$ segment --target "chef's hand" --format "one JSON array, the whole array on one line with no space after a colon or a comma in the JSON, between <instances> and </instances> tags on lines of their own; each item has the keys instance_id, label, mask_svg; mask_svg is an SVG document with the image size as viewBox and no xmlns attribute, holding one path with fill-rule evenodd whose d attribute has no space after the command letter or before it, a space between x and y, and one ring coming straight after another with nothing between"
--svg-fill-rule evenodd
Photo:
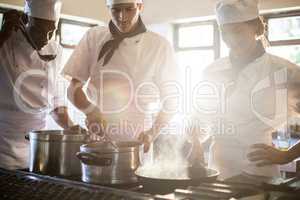
<instances>
[{"instance_id":1,"label":"chef's hand","mask_svg":"<svg viewBox=\"0 0 300 200\"><path fill-rule=\"evenodd\" d=\"M11 36L12 32L17 30L20 25L20 20L24 18L25 14L22 12L15 10L11 10L4 13L2 26L1 29L1 34L0 41L1 47L4 42Z\"/></svg>"},{"instance_id":2,"label":"chef's hand","mask_svg":"<svg viewBox=\"0 0 300 200\"><path fill-rule=\"evenodd\" d=\"M189 155L187 157L188 162L190 166L196 165L194 166L203 165L204 165L205 161L204 156L204 152L201 144L199 138L199 134L197 133L193 133L189 139L191 141L189 141L192 145Z\"/></svg>"},{"instance_id":3,"label":"chef's hand","mask_svg":"<svg viewBox=\"0 0 300 200\"><path fill-rule=\"evenodd\" d=\"M290 162L289 160L288 151L281 151L271 146L269 146L265 144L255 144L251 146L251 150L252 149L254 150L248 154L247 155L248 159L252 162L256 162L256 166L260 167L268 165L277 164L285 164Z\"/></svg>"},{"instance_id":4,"label":"chef's hand","mask_svg":"<svg viewBox=\"0 0 300 200\"><path fill-rule=\"evenodd\" d=\"M69 130L75 133L86 134L88 134L86 129L83 128L79 125L74 125L70 127L66 130Z\"/></svg>"},{"instance_id":5,"label":"chef's hand","mask_svg":"<svg viewBox=\"0 0 300 200\"><path fill-rule=\"evenodd\" d=\"M72 120L70 118L68 112L68 108L64 106L58 106L50 112L50 116L52 116L52 117L56 123L64 129L69 129L69 128L74 126L74 124Z\"/></svg>"},{"instance_id":6,"label":"chef's hand","mask_svg":"<svg viewBox=\"0 0 300 200\"><path fill-rule=\"evenodd\" d=\"M152 128L151 130L146 131L141 133L138 138L138 141L142 143L143 143L144 147L144 152L147 153L149 151L151 143L152 143L154 139L153 134Z\"/></svg>"},{"instance_id":7,"label":"chef's hand","mask_svg":"<svg viewBox=\"0 0 300 200\"><path fill-rule=\"evenodd\" d=\"M98 135L96 136L104 137L105 130L107 125L106 121L103 118L101 112L97 109L95 109L95 110L91 112L86 115L86 120L85 122L88 129L89 133L95 136Z\"/></svg>"}]
</instances>

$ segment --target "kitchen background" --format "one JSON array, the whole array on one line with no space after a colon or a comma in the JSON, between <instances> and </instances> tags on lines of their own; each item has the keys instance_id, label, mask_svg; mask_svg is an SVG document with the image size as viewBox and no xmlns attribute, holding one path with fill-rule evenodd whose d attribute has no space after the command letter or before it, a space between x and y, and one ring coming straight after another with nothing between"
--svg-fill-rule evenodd
<instances>
[{"instance_id":1,"label":"kitchen background","mask_svg":"<svg viewBox=\"0 0 300 200\"><path fill-rule=\"evenodd\" d=\"M145 0L145 9L143 14L143 18L149 29L166 37L173 44L177 57L180 68L183 72L187 66L192 70L192 82L196 80L199 74L207 65L215 60L228 54L228 50L222 41L214 16L214 7L216 0L194 0L177 1L175 5L174 0ZM295 63L300 64L300 4L299 0L261 0L260 8L264 17L268 29L267 36L270 42L270 46L267 50L272 53L286 58ZM60 42L63 47L63 57L65 63L83 35L90 27L98 24L103 25L107 24L109 17L104 0L87 0L85 1L63 0L63 15L60 21L56 39ZM2 20L2 14L6 9L13 8L22 10L23 0L0 0L0 23ZM71 118L82 125L84 124L84 118L69 102ZM54 122L49 118L47 127L53 129L58 128ZM299 119L293 119L291 123L300 123ZM65 90L63 82L61 89ZM65 91L60 92L65 94Z\"/></svg>"}]
</instances>

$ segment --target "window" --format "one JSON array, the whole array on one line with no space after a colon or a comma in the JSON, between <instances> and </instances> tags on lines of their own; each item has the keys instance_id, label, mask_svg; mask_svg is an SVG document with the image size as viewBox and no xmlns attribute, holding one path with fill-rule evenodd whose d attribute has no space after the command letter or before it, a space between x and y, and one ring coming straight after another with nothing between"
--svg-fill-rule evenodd
<instances>
[{"instance_id":1,"label":"window","mask_svg":"<svg viewBox=\"0 0 300 200\"><path fill-rule=\"evenodd\" d=\"M185 72L186 68L190 68L192 76L198 76L202 69L214 61L214 59L218 58L220 53L219 45L220 41L218 36L215 36L218 32L217 24L213 21L208 21L206 22L202 22L183 24L176 24L174 32L174 44L179 65L182 71Z\"/></svg>"},{"instance_id":2,"label":"window","mask_svg":"<svg viewBox=\"0 0 300 200\"><path fill-rule=\"evenodd\" d=\"M297 64L300 64L300 12L295 12L293 13L286 13L266 16L268 27L268 38L271 46L266 50L271 53L285 58Z\"/></svg>"},{"instance_id":3,"label":"window","mask_svg":"<svg viewBox=\"0 0 300 200\"><path fill-rule=\"evenodd\" d=\"M199 25L179 27L178 32L179 37L178 38L178 48L183 48L181 49L188 48L207 47L212 47L214 42L214 38L213 35L214 31L214 27L213 24L206 24L208 25L202 24L204 25L200 24Z\"/></svg>"},{"instance_id":4,"label":"window","mask_svg":"<svg viewBox=\"0 0 300 200\"><path fill-rule=\"evenodd\" d=\"M267 49L268 52L272 54L277 55L286 59L299 65L300 65L300 45L289 45L285 46L272 46Z\"/></svg>"},{"instance_id":5,"label":"window","mask_svg":"<svg viewBox=\"0 0 300 200\"><path fill-rule=\"evenodd\" d=\"M10 9L0 7L0 29L1 31L3 21L4 13Z\"/></svg>"},{"instance_id":6,"label":"window","mask_svg":"<svg viewBox=\"0 0 300 200\"><path fill-rule=\"evenodd\" d=\"M75 47L79 42L88 29L95 25L89 24L76 22L68 20L61 20L59 28L60 36L60 42L63 47L68 48L75 48Z\"/></svg>"},{"instance_id":7,"label":"window","mask_svg":"<svg viewBox=\"0 0 300 200\"><path fill-rule=\"evenodd\" d=\"M3 15L4 14L0 13L0 31L2 27L3 18Z\"/></svg>"},{"instance_id":8,"label":"window","mask_svg":"<svg viewBox=\"0 0 300 200\"><path fill-rule=\"evenodd\" d=\"M192 68L196 68L200 71L209 63L213 62L217 58L228 56L229 50L223 41L220 34L215 20L207 21L178 24L175 25L174 38L175 49L178 55L179 65L183 68L188 66ZM263 15L267 24L267 36L271 46L266 49L271 53L285 58L295 63L300 64L300 11L289 11L291 12L279 13L274 13Z\"/></svg>"},{"instance_id":9,"label":"window","mask_svg":"<svg viewBox=\"0 0 300 200\"><path fill-rule=\"evenodd\" d=\"M269 28L269 40L272 41L276 41L295 40L300 39L300 16L297 16L293 17L286 17L276 18L272 18L268 20Z\"/></svg>"}]
</instances>

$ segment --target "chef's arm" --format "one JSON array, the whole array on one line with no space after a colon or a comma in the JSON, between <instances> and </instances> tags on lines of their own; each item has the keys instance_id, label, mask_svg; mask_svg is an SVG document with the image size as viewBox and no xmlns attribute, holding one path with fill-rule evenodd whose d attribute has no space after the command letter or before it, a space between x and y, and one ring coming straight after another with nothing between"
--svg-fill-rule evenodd
<instances>
[{"instance_id":1,"label":"chef's arm","mask_svg":"<svg viewBox=\"0 0 300 200\"><path fill-rule=\"evenodd\" d=\"M90 110L91 111L97 108L97 107L90 102L87 97L84 91L83 90L84 83L78 80L73 78L70 83L67 93L68 93L68 98L74 105L76 107L81 111L86 114L88 114Z\"/></svg>"},{"instance_id":2,"label":"chef's arm","mask_svg":"<svg viewBox=\"0 0 300 200\"><path fill-rule=\"evenodd\" d=\"M168 127L169 125L169 123L174 116L174 112L173 114L162 111L160 111L150 131L151 136L153 139L154 140L159 134L162 129Z\"/></svg>"},{"instance_id":3,"label":"chef's arm","mask_svg":"<svg viewBox=\"0 0 300 200\"><path fill-rule=\"evenodd\" d=\"M90 133L97 135L103 135L105 131L103 131L106 126L106 122L103 118L99 108L95 105L89 101L84 91L83 90L84 83L78 80L74 79L72 79L70 84L68 88L68 99L81 111L86 115L86 125Z\"/></svg>"},{"instance_id":4,"label":"chef's arm","mask_svg":"<svg viewBox=\"0 0 300 200\"><path fill-rule=\"evenodd\" d=\"M67 107L63 106L58 106L60 107L57 107L50 112L51 117L53 118L58 125L65 129L67 129L74 126L74 125L68 114L68 110Z\"/></svg>"},{"instance_id":5,"label":"chef's arm","mask_svg":"<svg viewBox=\"0 0 300 200\"><path fill-rule=\"evenodd\" d=\"M24 15L24 13L16 10L12 10L5 12L3 18L3 22L0 26L1 31L0 32L0 48L1 48L7 39L11 36L12 32L17 30L20 22L20 20Z\"/></svg>"},{"instance_id":6,"label":"chef's arm","mask_svg":"<svg viewBox=\"0 0 300 200\"><path fill-rule=\"evenodd\" d=\"M288 159L286 159L290 162L300 157L300 139L297 143L288 150L287 155Z\"/></svg>"},{"instance_id":7,"label":"chef's arm","mask_svg":"<svg viewBox=\"0 0 300 200\"><path fill-rule=\"evenodd\" d=\"M170 123L173 118L177 112L178 106L178 102L176 98L169 97L167 96L171 94L167 92L162 92L161 103L162 103L161 108L153 124L152 128L148 131L147 130L147 134L150 134L151 140L152 141L154 141L159 134L162 129L167 129L171 128Z\"/></svg>"},{"instance_id":8,"label":"chef's arm","mask_svg":"<svg viewBox=\"0 0 300 200\"><path fill-rule=\"evenodd\" d=\"M142 134L139 134L138 140L142 142L144 145L144 152L148 152L151 144L157 137L162 129L168 126L168 125L174 114L169 114L162 111L160 111L151 129L141 133Z\"/></svg>"},{"instance_id":9,"label":"chef's arm","mask_svg":"<svg viewBox=\"0 0 300 200\"><path fill-rule=\"evenodd\" d=\"M282 151L272 146L269 146L265 144L256 144L252 145L252 147L253 151L248 154L247 156L250 161L255 162L257 162L255 164L260 167L263 166L274 164L286 164L293 161L294 160L299 157L300 157L300 141L292 147L287 151Z\"/></svg>"}]
</instances>

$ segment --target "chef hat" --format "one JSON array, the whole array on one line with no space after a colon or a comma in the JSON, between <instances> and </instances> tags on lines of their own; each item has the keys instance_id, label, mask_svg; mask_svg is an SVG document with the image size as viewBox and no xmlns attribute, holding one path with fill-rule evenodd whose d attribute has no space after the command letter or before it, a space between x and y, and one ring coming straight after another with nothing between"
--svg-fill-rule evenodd
<instances>
[{"instance_id":1,"label":"chef hat","mask_svg":"<svg viewBox=\"0 0 300 200\"><path fill-rule=\"evenodd\" d=\"M25 6L24 11L27 15L38 18L50 20L54 21L58 21L60 16L60 12L61 10L62 4L61 0L25 0Z\"/></svg>"},{"instance_id":2,"label":"chef hat","mask_svg":"<svg viewBox=\"0 0 300 200\"><path fill-rule=\"evenodd\" d=\"M130 3L143 3L143 0L106 0L106 4L107 6L111 6L115 4L119 4Z\"/></svg>"},{"instance_id":3,"label":"chef hat","mask_svg":"<svg viewBox=\"0 0 300 200\"><path fill-rule=\"evenodd\" d=\"M259 15L258 4L258 0L220 0L216 5L216 10L217 20L219 25L234 23L243 22L251 20L257 18Z\"/></svg>"}]
</instances>

